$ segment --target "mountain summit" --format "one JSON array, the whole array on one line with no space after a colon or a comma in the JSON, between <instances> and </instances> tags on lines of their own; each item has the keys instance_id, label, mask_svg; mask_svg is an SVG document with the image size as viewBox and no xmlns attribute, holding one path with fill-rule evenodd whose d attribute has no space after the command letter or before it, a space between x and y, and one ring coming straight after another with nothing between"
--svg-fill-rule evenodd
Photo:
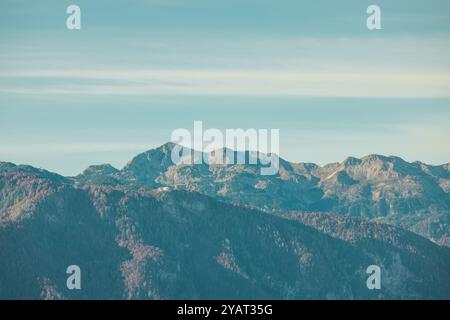
<instances>
[{"instance_id":1,"label":"mountain summit","mask_svg":"<svg viewBox=\"0 0 450 320\"><path fill-rule=\"evenodd\" d=\"M351 156L340 163L334 163L321 166L311 163L292 163L280 158L279 172L272 176L261 175L256 165L228 164L219 165L197 164L173 165L170 154L175 144L169 143L141 154L132 159L121 171L105 172L102 178L109 177L112 184L116 183L142 185L156 188L165 187L198 192L232 204L248 206L269 212L290 211L328 212L350 216L361 217L402 227L424 236L442 245L450 245L450 177L449 164L434 166L418 162L409 163L398 157L377 155L369 155L359 159ZM81 183L96 184L100 176L94 175L89 179L84 174L74 178Z\"/></svg>"}]
</instances>

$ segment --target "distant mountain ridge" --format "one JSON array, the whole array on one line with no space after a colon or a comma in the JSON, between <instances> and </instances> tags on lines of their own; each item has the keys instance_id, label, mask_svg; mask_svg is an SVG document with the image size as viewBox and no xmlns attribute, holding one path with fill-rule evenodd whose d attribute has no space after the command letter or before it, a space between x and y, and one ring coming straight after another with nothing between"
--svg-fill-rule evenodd
<instances>
[{"instance_id":1,"label":"distant mountain ridge","mask_svg":"<svg viewBox=\"0 0 450 320\"><path fill-rule=\"evenodd\" d=\"M411 232L395 227L355 217L310 212L266 212L225 203L199 193L180 190L169 190L161 186L151 187L137 183L127 183L121 174L127 174L106 165L90 167L84 177L66 178L44 170L0 162L0 299L291 299L450 299L450 248L439 246ZM79 265L82 271L82 290L67 290L65 267L73 264ZM382 290L368 290L366 286L366 267L374 263L382 268ZM151 161L163 163L164 157L155 159L152 154Z\"/></svg>"},{"instance_id":2,"label":"distant mountain ridge","mask_svg":"<svg viewBox=\"0 0 450 320\"><path fill-rule=\"evenodd\" d=\"M418 162L409 163L398 157L391 156L371 155L359 159L350 157L339 163L333 163L321 166L311 163L291 163L280 158L280 166L278 175L264 176L260 174L257 165L209 165L205 164L185 165L174 165L170 157L174 144L168 143L158 148L147 151L134 157L121 171L106 165L101 171L92 166L73 179L82 184L108 184L112 185L129 184L144 185L152 187L166 187L198 192L226 202L257 208L268 212L279 211L291 211L330 212L344 215L365 217L373 220L397 225L422 235L442 245L450 246L450 164L434 166ZM203 156L196 151L197 156Z\"/></svg>"}]
</instances>

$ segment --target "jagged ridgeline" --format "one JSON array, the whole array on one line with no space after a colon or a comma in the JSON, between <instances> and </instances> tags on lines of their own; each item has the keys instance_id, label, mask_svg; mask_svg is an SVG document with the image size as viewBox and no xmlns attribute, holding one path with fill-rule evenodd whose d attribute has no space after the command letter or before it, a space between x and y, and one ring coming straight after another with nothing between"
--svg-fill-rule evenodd
<instances>
[{"instance_id":1,"label":"jagged ridgeline","mask_svg":"<svg viewBox=\"0 0 450 320\"><path fill-rule=\"evenodd\" d=\"M390 157L370 156L363 159L348 159L344 163L320 167L310 164L292 164L281 160L279 175L261 177L253 167L244 165L224 166L193 165L174 167L170 160L171 143L137 156L121 171L108 165L92 166L79 176L68 178L28 166L0 163L0 298L63 299L91 298L96 299L248 299L252 298L271 299L450 299L450 249L404 229L378 222L382 220L413 228L423 224L424 228L415 230L442 241L448 234L448 166L434 167ZM66 286L66 267L74 264L80 266L82 273L82 290L68 290ZM382 290L368 290L366 268L374 263L382 269ZM383 198L387 207L372 205Z\"/></svg>"},{"instance_id":2,"label":"jagged ridgeline","mask_svg":"<svg viewBox=\"0 0 450 320\"><path fill-rule=\"evenodd\" d=\"M145 152L137 156L122 170L115 169L108 165L90 167L82 174L76 177L76 181L87 184L132 185L142 185L156 188L165 187L199 192L225 202L252 207L269 212L294 210L316 212L326 212L367 218L372 220L396 225L414 232L442 245L450 246L450 164L434 166L419 162L409 163L397 157L389 157L378 155L370 155L360 159L350 157L341 163L333 163L321 167L311 163L293 163L280 159L278 175L261 175L257 165L173 165L170 154L175 144L169 143L156 149Z\"/></svg>"}]
</instances>

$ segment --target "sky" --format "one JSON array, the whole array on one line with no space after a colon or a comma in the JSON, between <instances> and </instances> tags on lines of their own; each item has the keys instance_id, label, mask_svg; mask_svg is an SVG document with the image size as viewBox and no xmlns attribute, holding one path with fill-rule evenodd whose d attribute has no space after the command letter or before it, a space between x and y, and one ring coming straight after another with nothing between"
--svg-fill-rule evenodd
<instances>
[{"instance_id":1,"label":"sky","mask_svg":"<svg viewBox=\"0 0 450 320\"><path fill-rule=\"evenodd\" d=\"M0 160L37 166L66 175L77 175L90 164L109 163L120 168L139 153L158 146L170 140L171 132L178 128L193 129L193 120L202 120L205 128L241 128L280 129L280 155L290 161L324 164L343 160L349 156L361 157L373 153L399 156L409 161L419 160L431 164L450 163L450 2L446 0L422 1L380 1L346 0L340 1L218 0L54 1L1 0L0 5ZM66 7L76 3L81 9L81 30L68 30ZM381 8L381 30L367 30L367 6L375 4Z\"/></svg>"}]
</instances>

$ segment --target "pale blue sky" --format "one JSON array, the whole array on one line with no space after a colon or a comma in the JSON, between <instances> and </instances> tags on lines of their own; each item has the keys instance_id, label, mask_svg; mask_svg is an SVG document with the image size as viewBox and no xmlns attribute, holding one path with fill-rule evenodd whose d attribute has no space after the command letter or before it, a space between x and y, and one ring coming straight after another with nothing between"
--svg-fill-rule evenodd
<instances>
[{"instance_id":1,"label":"pale blue sky","mask_svg":"<svg viewBox=\"0 0 450 320\"><path fill-rule=\"evenodd\" d=\"M136 154L169 141L172 130L182 127L191 129L194 120L204 120L204 127L233 128L280 128L281 157L296 162L304 161L322 164L342 160L347 156L362 156L373 153L401 156L410 161L418 160L435 164L449 162L450 110L450 1L313 1L151 0L129 1L41 1L1 0L0 8L0 160L31 164L68 175L77 174L90 164L109 162L120 168ZM79 31L68 31L65 26L66 6L75 3L81 7L83 28ZM370 31L366 28L366 7L375 2L382 10L382 30Z\"/></svg>"}]
</instances>

